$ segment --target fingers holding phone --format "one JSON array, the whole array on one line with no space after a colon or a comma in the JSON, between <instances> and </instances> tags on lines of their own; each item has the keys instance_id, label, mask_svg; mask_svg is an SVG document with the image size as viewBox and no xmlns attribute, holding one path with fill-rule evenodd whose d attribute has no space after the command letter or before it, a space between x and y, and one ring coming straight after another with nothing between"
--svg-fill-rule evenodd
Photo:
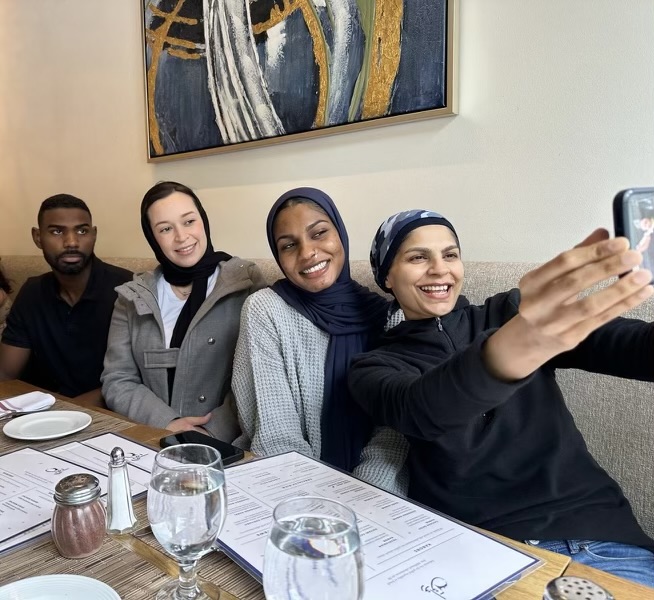
<instances>
[{"instance_id":1,"label":"fingers holding phone","mask_svg":"<svg viewBox=\"0 0 654 600\"><path fill-rule=\"evenodd\" d=\"M654 293L654 289L649 284L651 273L646 270L636 271L586 295L581 295L601 282L632 269L640 264L642 257L640 253L630 249L627 240L623 238L606 239L609 233L600 230L593 233L576 246L526 274L520 281L521 298L518 315L503 326L489 338L484 351L484 359L487 367L498 379L513 380L524 378L555 356L575 347L597 328L647 299Z\"/></svg>"},{"instance_id":2,"label":"fingers holding phone","mask_svg":"<svg viewBox=\"0 0 654 600\"><path fill-rule=\"evenodd\" d=\"M627 240L623 238L607 239L608 233L604 230L597 230L574 248L560 254L540 267L525 274L519 284L521 295L520 313L532 326L556 333L560 328L565 329L583 320L603 312L612 305L633 294L643 286L631 280L623 282L609 293L599 290L591 301L578 298L581 293L604 281L639 265L642 259L640 253L629 249Z\"/></svg>"}]
</instances>

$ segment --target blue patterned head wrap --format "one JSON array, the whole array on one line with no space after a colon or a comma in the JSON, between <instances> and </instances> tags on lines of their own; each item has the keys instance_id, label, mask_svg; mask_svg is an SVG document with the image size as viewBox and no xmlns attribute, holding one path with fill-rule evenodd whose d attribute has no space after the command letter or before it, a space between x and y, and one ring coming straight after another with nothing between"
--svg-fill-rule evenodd
<instances>
[{"instance_id":1,"label":"blue patterned head wrap","mask_svg":"<svg viewBox=\"0 0 654 600\"><path fill-rule=\"evenodd\" d=\"M385 284L389 271L399 247L410 232L419 227L430 225L443 225L451 230L459 246L459 240L453 225L444 217L438 213L426 210L416 209L397 213L385 220L379 228L373 240L370 253L370 261L376 283L383 290L390 293L391 291Z\"/></svg>"}]
</instances>

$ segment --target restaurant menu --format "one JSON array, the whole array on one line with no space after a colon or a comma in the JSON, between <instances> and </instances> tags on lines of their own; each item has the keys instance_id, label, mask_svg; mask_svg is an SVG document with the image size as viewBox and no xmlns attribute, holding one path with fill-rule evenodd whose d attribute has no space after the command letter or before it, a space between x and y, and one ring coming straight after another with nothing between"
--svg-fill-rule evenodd
<instances>
[{"instance_id":1,"label":"restaurant menu","mask_svg":"<svg viewBox=\"0 0 654 600\"><path fill-rule=\"evenodd\" d=\"M128 469L133 496L146 492L156 451L115 434L104 434L84 441L69 443L43 452L33 448L26 448L0 456L0 553L18 546L50 531L50 521L54 507L53 493L59 480L68 475L81 472L92 472L98 479L104 496L107 491L108 464L112 448L121 446L130 465Z\"/></svg>"},{"instance_id":2,"label":"restaurant menu","mask_svg":"<svg viewBox=\"0 0 654 600\"><path fill-rule=\"evenodd\" d=\"M519 579L524 574L543 564L540 560L445 516L375 487L318 461L295 452L283 454L226 468L228 500L228 515L219 539L220 545L228 555L258 579L262 578L264 552L275 506L286 498L301 496L319 496L340 501L356 512L364 559L365 600L426 597L473 600L492 597L493 592Z\"/></svg>"},{"instance_id":3,"label":"restaurant menu","mask_svg":"<svg viewBox=\"0 0 654 600\"><path fill-rule=\"evenodd\" d=\"M225 471L228 500L228 515L218 541L225 553L261 582L264 554L275 506L284 499L301 496L319 496L340 501L356 512L364 559L365 600L381 600L393 598L435 597L450 600L478 600L490 598L496 592L542 564L539 559L443 515L375 487L296 451L228 467ZM130 465L129 472L133 496L147 490L156 451L115 434L104 434L84 441L70 443L45 451L26 448L0 456L0 554L48 532L54 504L53 495L56 483L67 475L81 471L92 472L100 482L102 493L106 494L109 456L114 446L121 446Z\"/></svg>"}]
</instances>

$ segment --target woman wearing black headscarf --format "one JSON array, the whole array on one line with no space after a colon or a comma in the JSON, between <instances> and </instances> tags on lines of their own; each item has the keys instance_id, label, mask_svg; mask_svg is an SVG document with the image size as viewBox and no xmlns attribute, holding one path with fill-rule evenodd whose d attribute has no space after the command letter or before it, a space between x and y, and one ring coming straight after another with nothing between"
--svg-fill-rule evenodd
<instances>
[{"instance_id":1,"label":"woman wearing black headscarf","mask_svg":"<svg viewBox=\"0 0 654 600\"><path fill-rule=\"evenodd\" d=\"M118 295L112 319L102 380L103 395L109 408L139 422L174 431L202 428L222 440L231 442L239 433L230 385L232 361L238 333L240 311L246 296L264 285L263 278L255 264L213 250L207 216L198 198L190 188L176 182L160 182L146 193L141 205L141 223L144 234L160 265L154 272L136 274L133 280L117 288Z\"/></svg>"},{"instance_id":2,"label":"woman wearing black headscarf","mask_svg":"<svg viewBox=\"0 0 654 600\"><path fill-rule=\"evenodd\" d=\"M349 269L347 232L334 203L324 192L311 188L298 188L283 194L271 208L267 222L267 234L270 248L285 277L268 289L259 291L246 301L242 314L241 329L234 365L233 387L244 432L250 440L254 454L266 455L293 450L318 458L388 489L402 492L406 488L402 468L406 454L406 443L401 437L387 429L373 430L372 423L351 399L347 389L347 371L352 357L370 347L375 335L382 332L388 315L388 301L352 280Z\"/></svg>"}]
</instances>

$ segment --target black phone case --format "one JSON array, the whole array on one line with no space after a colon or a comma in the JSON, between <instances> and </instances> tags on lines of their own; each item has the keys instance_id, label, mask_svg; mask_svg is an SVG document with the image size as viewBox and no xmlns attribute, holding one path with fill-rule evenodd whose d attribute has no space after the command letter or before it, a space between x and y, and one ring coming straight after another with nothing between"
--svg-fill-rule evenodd
<instances>
[{"instance_id":1,"label":"black phone case","mask_svg":"<svg viewBox=\"0 0 654 600\"><path fill-rule=\"evenodd\" d=\"M622 190L614 197L613 204L613 211L614 231L616 237L626 236L625 227L624 228L625 219L624 210L625 200L630 194L632 190Z\"/></svg>"},{"instance_id":2,"label":"black phone case","mask_svg":"<svg viewBox=\"0 0 654 600\"><path fill-rule=\"evenodd\" d=\"M163 448L174 445L186 443L190 443L203 444L214 448L220 452L224 467L244 458L244 450L223 441L195 431L188 431L164 437L160 439L160 447Z\"/></svg>"}]
</instances>

